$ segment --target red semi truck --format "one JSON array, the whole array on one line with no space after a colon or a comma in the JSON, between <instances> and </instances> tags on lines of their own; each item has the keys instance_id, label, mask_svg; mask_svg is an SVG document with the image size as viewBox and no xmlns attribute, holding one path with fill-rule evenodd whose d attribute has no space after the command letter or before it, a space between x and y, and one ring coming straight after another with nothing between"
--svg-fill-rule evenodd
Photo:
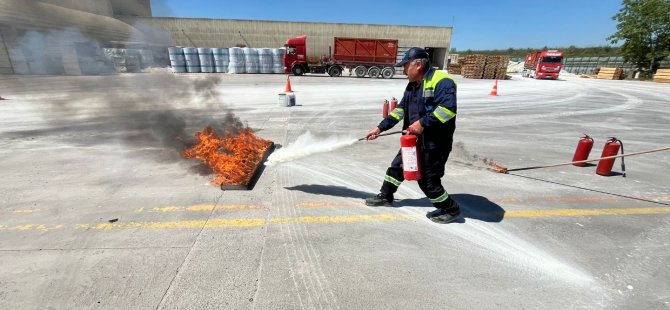
<instances>
[{"instance_id":1,"label":"red semi truck","mask_svg":"<svg viewBox=\"0 0 670 310\"><path fill-rule=\"evenodd\" d=\"M395 73L394 65L396 61L398 46L398 40L335 37L332 55L322 56L316 61L311 61L307 55L306 41L307 37L305 35L288 39L285 44L286 50L284 57L284 73L292 73L299 76L305 73L327 73L332 77L340 76L346 67L358 77L368 76L373 77L392 78Z\"/></svg>"},{"instance_id":2,"label":"red semi truck","mask_svg":"<svg viewBox=\"0 0 670 310\"><path fill-rule=\"evenodd\" d=\"M521 76L542 79L558 79L558 78L562 65L563 52L553 50L548 51L540 51L531 53L526 56L524 64L524 69Z\"/></svg>"}]
</instances>

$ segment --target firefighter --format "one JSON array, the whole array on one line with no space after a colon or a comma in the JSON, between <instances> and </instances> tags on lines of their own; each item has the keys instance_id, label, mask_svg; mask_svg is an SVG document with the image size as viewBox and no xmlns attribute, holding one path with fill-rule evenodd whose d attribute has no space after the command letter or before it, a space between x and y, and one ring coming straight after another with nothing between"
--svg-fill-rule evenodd
<instances>
[{"instance_id":1,"label":"firefighter","mask_svg":"<svg viewBox=\"0 0 670 310\"><path fill-rule=\"evenodd\" d=\"M437 209L427 214L428 218L437 223L448 223L458 220L460 216L460 208L443 187L440 181L444 174L446 162L451 151L457 111L456 96L456 85L454 81L446 72L436 70L430 66L429 55L424 49L413 47L406 52L402 60L395 67L402 66L409 81L401 101L378 126L370 130L366 135L366 139L373 140L382 132L391 128L402 121L404 130L418 136L421 160L421 171L422 177L418 182L421 189ZM403 174L401 153L399 151L387 170L379 195L365 199L366 206L392 206L393 196L404 179Z\"/></svg>"}]
</instances>

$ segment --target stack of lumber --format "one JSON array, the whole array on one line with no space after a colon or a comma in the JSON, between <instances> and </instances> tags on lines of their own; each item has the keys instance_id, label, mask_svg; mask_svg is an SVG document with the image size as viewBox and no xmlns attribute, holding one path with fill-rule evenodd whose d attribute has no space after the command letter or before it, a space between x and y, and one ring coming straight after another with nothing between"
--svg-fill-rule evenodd
<instances>
[{"instance_id":1,"label":"stack of lumber","mask_svg":"<svg viewBox=\"0 0 670 310\"><path fill-rule=\"evenodd\" d=\"M653 77L653 81L655 82L666 83L670 83L670 69L658 69L654 75Z\"/></svg>"},{"instance_id":2,"label":"stack of lumber","mask_svg":"<svg viewBox=\"0 0 670 310\"><path fill-rule=\"evenodd\" d=\"M461 62L462 64L462 73L463 77L467 78L480 79L482 78L487 56L479 54L467 55Z\"/></svg>"},{"instance_id":3,"label":"stack of lumber","mask_svg":"<svg viewBox=\"0 0 670 310\"><path fill-rule=\"evenodd\" d=\"M460 75L461 73L461 65L459 64L455 64L451 63L453 64L449 64L447 68L448 73L452 74L456 74Z\"/></svg>"},{"instance_id":4,"label":"stack of lumber","mask_svg":"<svg viewBox=\"0 0 670 310\"><path fill-rule=\"evenodd\" d=\"M599 79L617 80L621 80L625 78L623 70L623 68L610 68L604 67L599 70L597 77Z\"/></svg>"},{"instance_id":5,"label":"stack of lumber","mask_svg":"<svg viewBox=\"0 0 670 310\"><path fill-rule=\"evenodd\" d=\"M506 79L507 68L509 61L509 56L493 55L486 56L486 55L475 54L473 55L469 55L461 60L462 66L462 73L463 77L475 79Z\"/></svg>"}]
</instances>

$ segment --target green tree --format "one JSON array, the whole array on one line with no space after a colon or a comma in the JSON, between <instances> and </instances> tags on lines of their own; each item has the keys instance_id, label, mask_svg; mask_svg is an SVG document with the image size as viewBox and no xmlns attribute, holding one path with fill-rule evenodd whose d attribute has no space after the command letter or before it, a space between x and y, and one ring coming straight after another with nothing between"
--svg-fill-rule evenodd
<instances>
[{"instance_id":1,"label":"green tree","mask_svg":"<svg viewBox=\"0 0 670 310\"><path fill-rule=\"evenodd\" d=\"M616 32L608 38L612 43L616 44L620 41L624 41L621 47L621 52L627 62L634 63L642 71L646 71L645 76L650 76L655 69L659 61L670 54L670 0L623 0L623 4L621 10L611 18L618 22Z\"/></svg>"}]
</instances>

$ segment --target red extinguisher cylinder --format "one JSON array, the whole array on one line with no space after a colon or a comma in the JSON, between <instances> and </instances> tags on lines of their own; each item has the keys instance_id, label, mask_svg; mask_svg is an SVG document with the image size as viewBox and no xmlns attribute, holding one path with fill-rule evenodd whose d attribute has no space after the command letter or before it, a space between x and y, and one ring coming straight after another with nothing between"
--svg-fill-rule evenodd
<instances>
[{"instance_id":1,"label":"red extinguisher cylinder","mask_svg":"<svg viewBox=\"0 0 670 310\"><path fill-rule=\"evenodd\" d=\"M395 109L396 107L398 102L396 98L394 97L393 97L390 103L390 111L396 110Z\"/></svg>"},{"instance_id":2,"label":"red extinguisher cylinder","mask_svg":"<svg viewBox=\"0 0 670 310\"><path fill-rule=\"evenodd\" d=\"M420 164L420 156L417 144L418 139L416 135L408 134L401 136L401 152L403 167L403 174L405 180L420 180L422 176L421 177Z\"/></svg>"},{"instance_id":3,"label":"red extinguisher cylinder","mask_svg":"<svg viewBox=\"0 0 670 310\"><path fill-rule=\"evenodd\" d=\"M383 106L382 113L383 118L387 118L389 114L389 102L388 100L384 100Z\"/></svg>"},{"instance_id":4,"label":"red extinguisher cylinder","mask_svg":"<svg viewBox=\"0 0 670 310\"><path fill-rule=\"evenodd\" d=\"M618 139L614 138L610 138L606 143L603 150L601 157L605 157L614 156L618 154L621 145ZM600 160L596 169L596 174L604 176L610 176L613 166L615 162L615 158L610 159Z\"/></svg>"},{"instance_id":5,"label":"red extinguisher cylinder","mask_svg":"<svg viewBox=\"0 0 670 310\"><path fill-rule=\"evenodd\" d=\"M573 162L587 160L594 143L593 139L587 135L584 135L579 141L572 160ZM587 163L573 163L574 166L584 167Z\"/></svg>"}]
</instances>

